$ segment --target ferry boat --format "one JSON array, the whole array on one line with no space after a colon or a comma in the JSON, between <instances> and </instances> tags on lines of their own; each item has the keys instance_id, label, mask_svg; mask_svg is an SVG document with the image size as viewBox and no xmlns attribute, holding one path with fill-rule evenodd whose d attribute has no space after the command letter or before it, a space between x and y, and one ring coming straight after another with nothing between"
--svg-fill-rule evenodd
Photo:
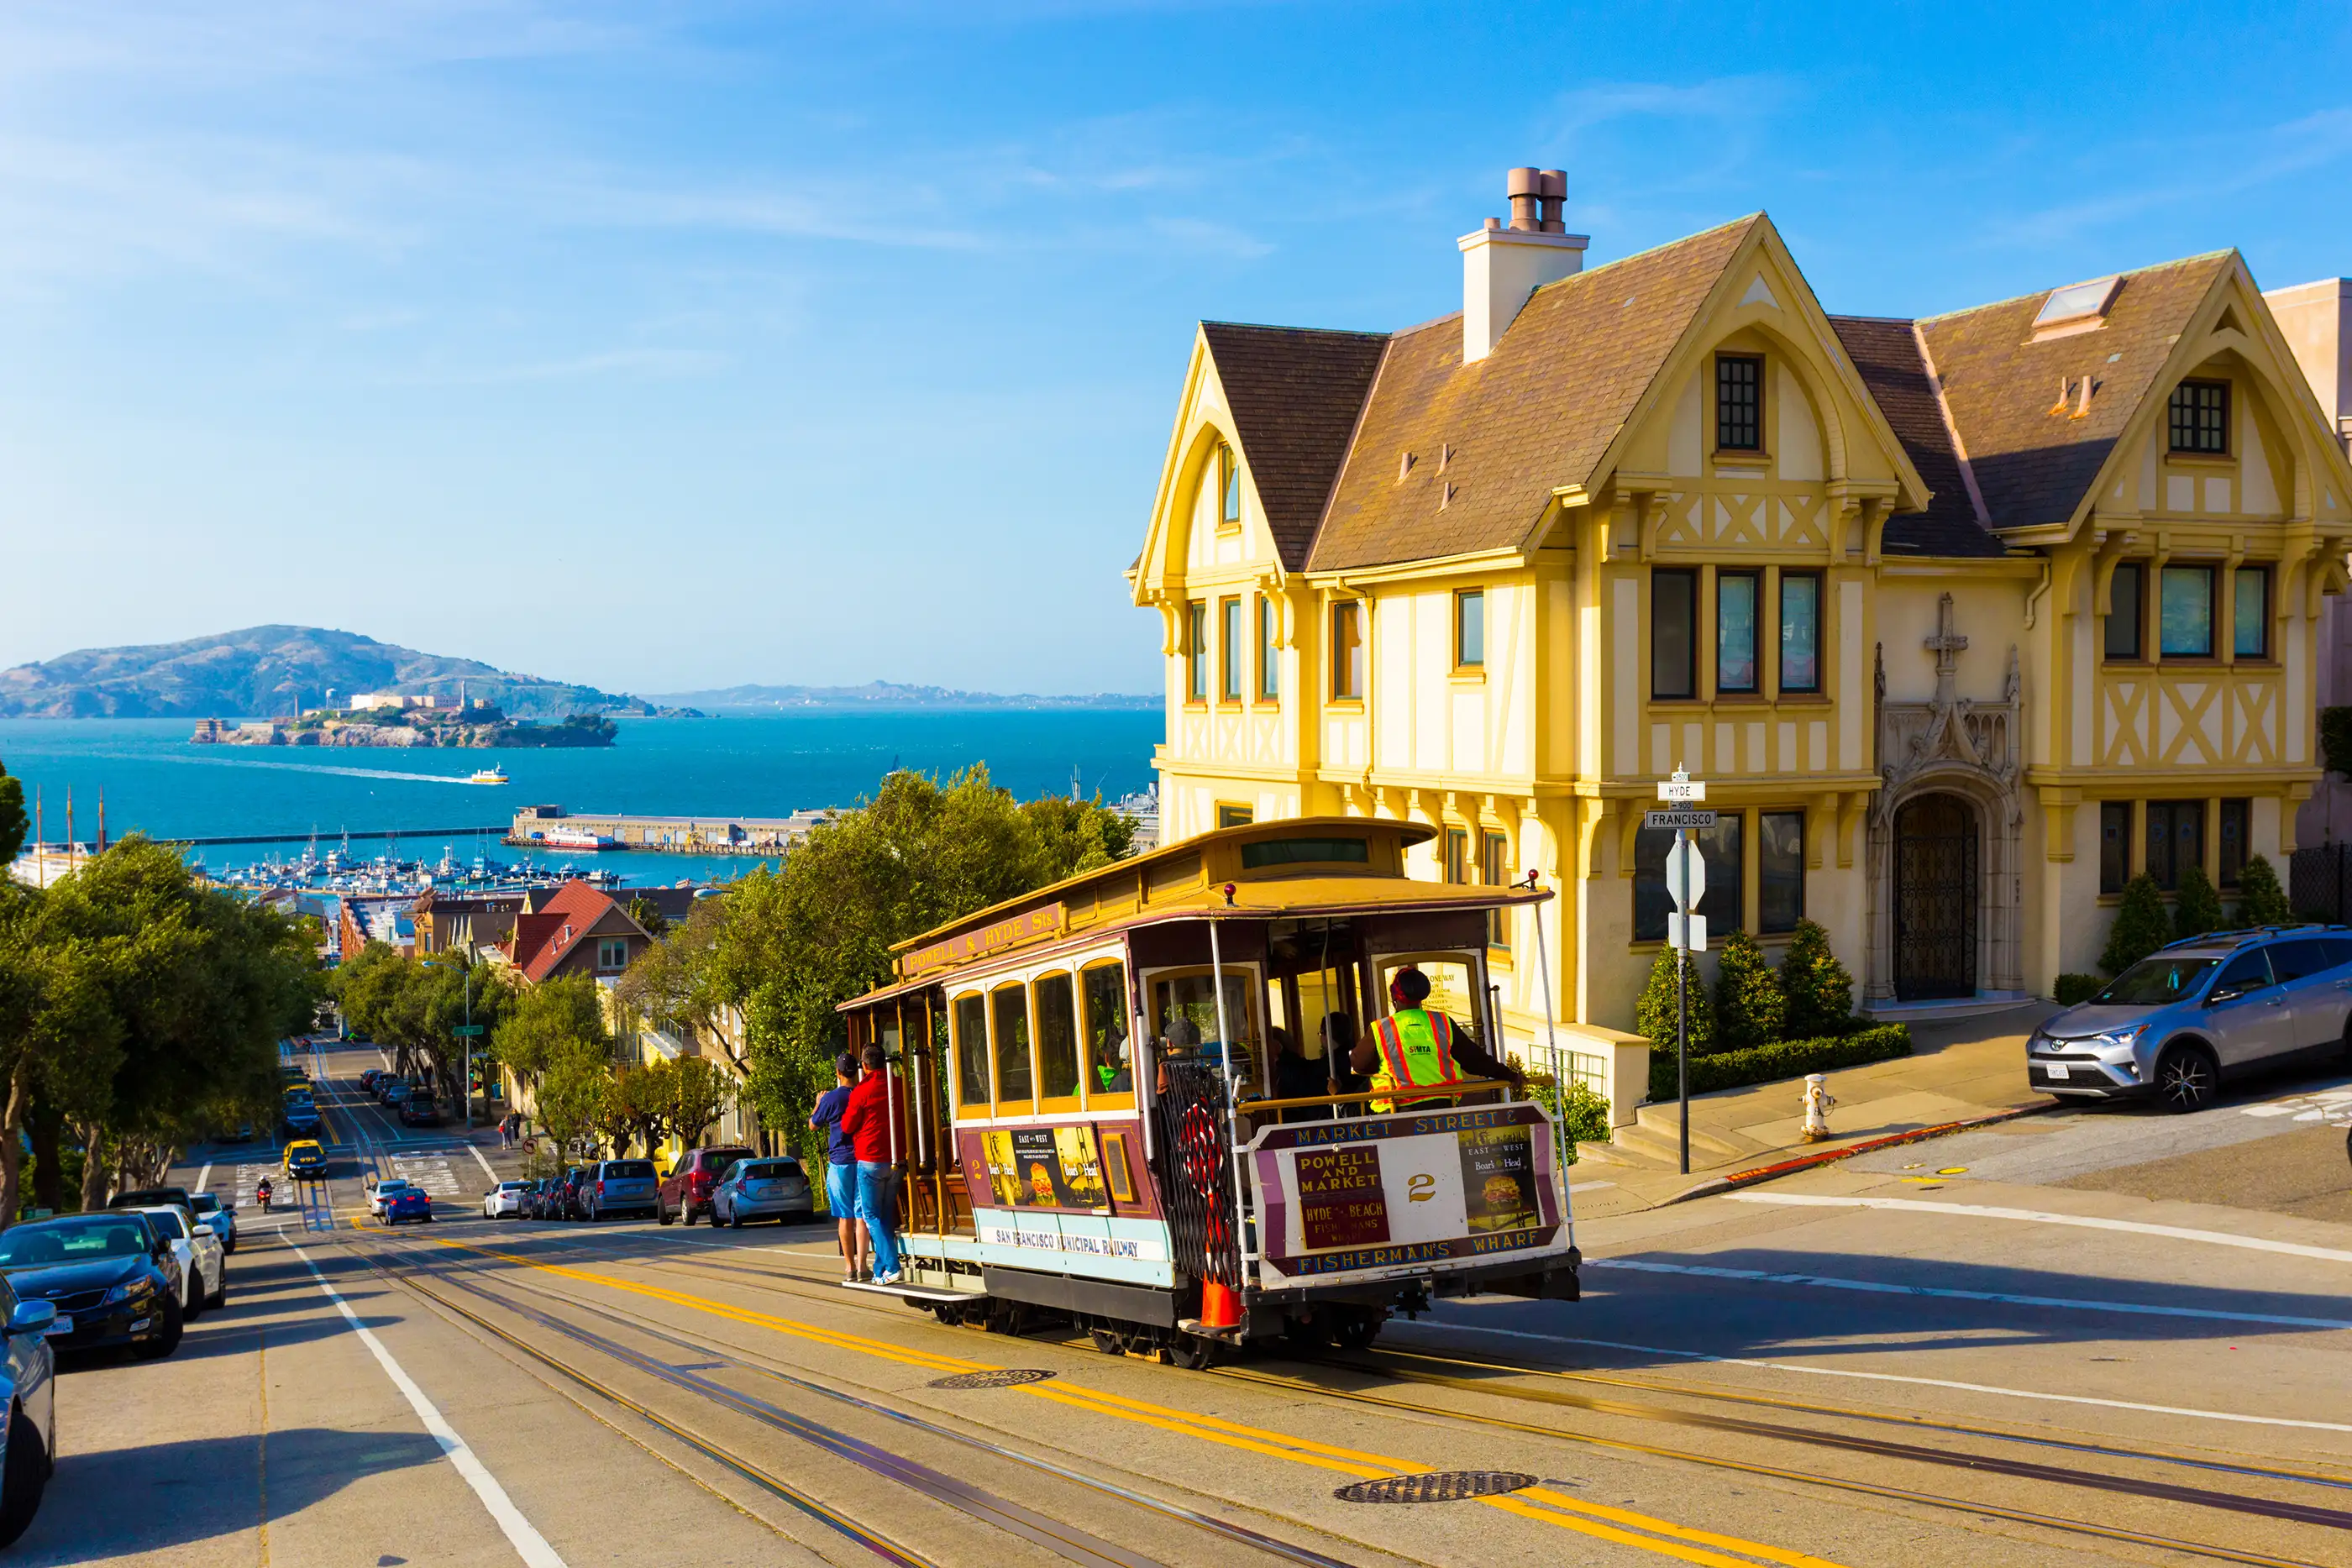
<instances>
[{"instance_id":1,"label":"ferry boat","mask_svg":"<svg viewBox=\"0 0 2352 1568\"><path fill-rule=\"evenodd\" d=\"M495 786L508 784L511 780L498 765L493 765L488 768L476 771L467 778L467 782L473 785Z\"/></svg>"},{"instance_id":2,"label":"ferry boat","mask_svg":"<svg viewBox=\"0 0 2352 1568\"><path fill-rule=\"evenodd\" d=\"M572 827L558 825L532 833L532 839L537 847L552 850L583 851L604 851L617 847L616 841L608 836Z\"/></svg>"}]
</instances>

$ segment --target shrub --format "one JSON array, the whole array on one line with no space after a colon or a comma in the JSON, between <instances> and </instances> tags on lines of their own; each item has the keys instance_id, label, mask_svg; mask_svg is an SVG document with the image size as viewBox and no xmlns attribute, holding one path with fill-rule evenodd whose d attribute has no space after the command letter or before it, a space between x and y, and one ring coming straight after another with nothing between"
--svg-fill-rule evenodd
<instances>
[{"instance_id":1,"label":"shrub","mask_svg":"<svg viewBox=\"0 0 2352 1568\"><path fill-rule=\"evenodd\" d=\"M2060 1006L2072 1007L2086 1001L2104 987L2104 982L2099 976L2076 973L2064 973L2057 976L2053 984L2053 998Z\"/></svg>"},{"instance_id":2,"label":"shrub","mask_svg":"<svg viewBox=\"0 0 2352 1568\"><path fill-rule=\"evenodd\" d=\"M2352 706L2337 706L2320 709L2317 717L2317 732L2324 764L2327 770L2342 776L2352 777Z\"/></svg>"},{"instance_id":3,"label":"shrub","mask_svg":"<svg viewBox=\"0 0 2352 1568\"><path fill-rule=\"evenodd\" d=\"M1530 1078L1529 1094L1564 1125L1568 1160L1572 1164L1576 1158L1576 1145L1581 1142L1610 1142L1613 1129L1609 1099L1580 1080L1569 1080L1563 1095L1553 1082Z\"/></svg>"},{"instance_id":4,"label":"shrub","mask_svg":"<svg viewBox=\"0 0 2352 1568\"><path fill-rule=\"evenodd\" d=\"M1852 1030L1853 979L1832 950L1825 928L1809 919L1800 921L1779 970L1779 986L1784 1000L1783 1031L1791 1038L1811 1039L1841 1034Z\"/></svg>"},{"instance_id":5,"label":"shrub","mask_svg":"<svg viewBox=\"0 0 2352 1568\"><path fill-rule=\"evenodd\" d=\"M2293 917L2287 897L2270 862L2259 853L2249 856L2240 878L2237 916L2240 925L2252 926L2289 924Z\"/></svg>"},{"instance_id":6,"label":"shrub","mask_svg":"<svg viewBox=\"0 0 2352 1568\"><path fill-rule=\"evenodd\" d=\"M1912 1049L1906 1024L1870 1025L1845 1034L1826 1038L1788 1041L1691 1059L1688 1088L1693 1094L1767 1082L1906 1056ZM1652 1053L1650 1095L1654 1103L1675 1100L1677 1092L1675 1065L1671 1053Z\"/></svg>"},{"instance_id":7,"label":"shrub","mask_svg":"<svg viewBox=\"0 0 2352 1568\"><path fill-rule=\"evenodd\" d=\"M2181 870L2172 925L2176 938L2199 936L2224 927L2224 911L2218 894L2200 865L2192 862Z\"/></svg>"},{"instance_id":8,"label":"shrub","mask_svg":"<svg viewBox=\"0 0 2352 1568\"><path fill-rule=\"evenodd\" d=\"M1713 995L1714 1021L1713 1044L1717 1051L1745 1050L1783 1038L1785 1006L1777 978L1766 963L1756 939L1744 930L1733 930L1721 944L1718 974Z\"/></svg>"},{"instance_id":9,"label":"shrub","mask_svg":"<svg viewBox=\"0 0 2352 1568\"><path fill-rule=\"evenodd\" d=\"M2171 938L2171 927L2159 890L2152 877L2143 873L2128 881L2099 965L2110 974L2119 974L2133 964L2165 946Z\"/></svg>"},{"instance_id":10,"label":"shrub","mask_svg":"<svg viewBox=\"0 0 2352 1568\"><path fill-rule=\"evenodd\" d=\"M1662 1055L1671 1061L1676 1042L1676 1010L1675 951L1670 948L1660 951L1637 1006L1636 1030L1652 1042L1654 1061ZM1688 962L1685 974L1688 998L1688 1044L1694 1058L1707 1051L1712 1034L1712 1014L1707 989L1694 961Z\"/></svg>"}]
</instances>

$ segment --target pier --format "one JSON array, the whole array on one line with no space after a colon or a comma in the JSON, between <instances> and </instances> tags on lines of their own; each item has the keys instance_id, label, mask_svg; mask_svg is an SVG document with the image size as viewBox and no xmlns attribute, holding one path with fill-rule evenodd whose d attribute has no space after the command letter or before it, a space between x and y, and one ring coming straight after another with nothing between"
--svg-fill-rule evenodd
<instances>
[{"instance_id":1,"label":"pier","mask_svg":"<svg viewBox=\"0 0 2352 1568\"><path fill-rule=\"evenodd\" d=\"M510 846L554 849L642 849L674 853L731 855L779 855L805 841L812 829L836 817L839 809L803 810L782 817L747 817L719 813L699 816L640 816L614 813L576 813L556 804L520 808L504 841Z\"/></svg>"}]
</instances>

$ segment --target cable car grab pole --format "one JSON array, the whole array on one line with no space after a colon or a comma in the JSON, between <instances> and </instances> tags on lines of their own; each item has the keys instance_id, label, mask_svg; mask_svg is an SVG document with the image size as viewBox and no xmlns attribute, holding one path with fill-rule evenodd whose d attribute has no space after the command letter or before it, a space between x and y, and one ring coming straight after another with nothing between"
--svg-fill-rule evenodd
<instances>
[{"instance_id":1,"label":"cable car grab pole","mask_svg":"<svg viewBox=\"0 0 2352 1568\"><path fill-rule=\"evenodd\" d=\"M1237 1104L1239 1087L1232 1070L1232 1043L1223 984L1219 922L1213 917L1209 923L1212 952L1213 992L1225 1082L1234 1204L1234 1243L1244 1285L1254 1270L1247 1267L1255 1256L1244 1245L1243 1202L1242 1148L1239 1134Z\"/></svg>"},{"instance_id":2,"label":"cable car grab pole","mask_svg":"<svg viewBox=\"0 0 2352 1568\"><path fill-rule=\"evenodd\" d=\"M1564 1224L1569 1218L1569 1186L1565 1130L1565 1087L1556 1034L1546 936L1538 901L1530 906L1535 921L1539 982L1543 1003L1547 1040L1555 1094L1554 1106L1556 1164L1559 1209Z\"/></svg>"}]
</instances>

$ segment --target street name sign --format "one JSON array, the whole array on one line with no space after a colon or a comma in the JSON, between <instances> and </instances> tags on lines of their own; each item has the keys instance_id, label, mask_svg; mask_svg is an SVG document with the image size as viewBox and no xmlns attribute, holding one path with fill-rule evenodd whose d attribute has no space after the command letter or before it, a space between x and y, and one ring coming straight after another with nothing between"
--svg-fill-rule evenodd
<instances>
[{"instance_id":1,"label":"street name sign","mask_svg":"<svg viewBox=\"0 0 2352 1568\"><path fill-rule=\"evenodd\" d=\"M1658 799L1669 802L1686 803L1702 801L1706 799L1706 786L1704 780L1692 780L1678 770L1673 778L1658 783Z\"/></svg>"},{"instance_id":2,"label":"street name sign","mask_svg":"<svg viewBox=\"0 0 2352 1568\"><path fill-rule=\"evenodd\" d=\"M1647 829L1687 830L1710 829L1717 826L1717 814L1711 810L1645 810L1643 826Z\"/></svg>"},{"instance_id":3,"label":"street name sign","mask_svg":"<svg viewBox=\"0 0 2352 1568\"><path fill-rule=\"evenodd\" d=\"M486 1033L486 1026L480 1025L466 1024L453 1027L451 1031L454 1036L464 1037L478 1037Z\"/></svg>"}]
</instances>

